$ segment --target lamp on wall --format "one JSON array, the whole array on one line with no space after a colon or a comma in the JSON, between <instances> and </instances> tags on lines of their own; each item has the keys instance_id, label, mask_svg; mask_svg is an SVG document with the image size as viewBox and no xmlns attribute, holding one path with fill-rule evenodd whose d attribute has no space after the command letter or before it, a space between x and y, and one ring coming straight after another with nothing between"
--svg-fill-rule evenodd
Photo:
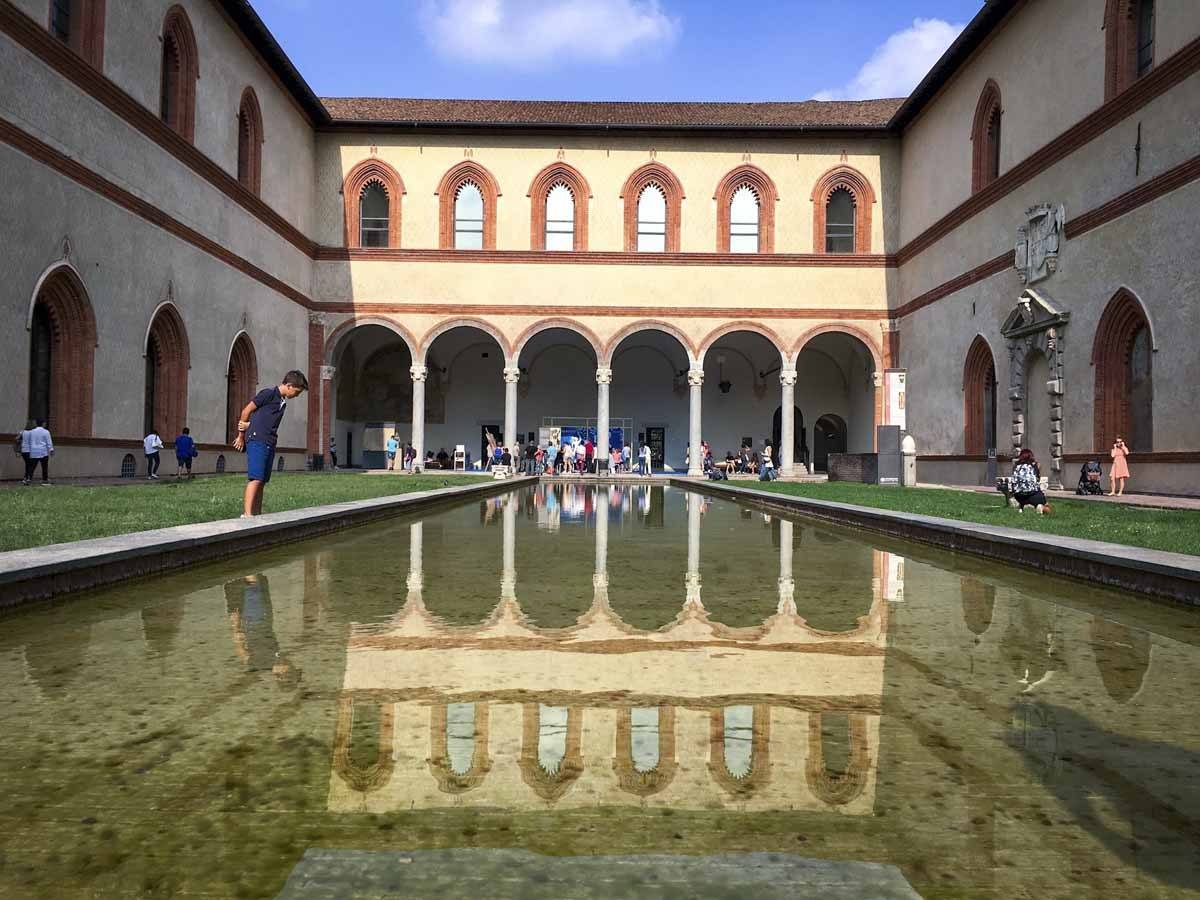
<instances>
[{"instance_id":1,"label":"lamp on wall","mask_svg":"<svg viewBox=\"0 0 1200 900\"><path fill-rule=\"evenodd\" d=\"M719 390L724 394L728 394L731 390L732 384L724 375L723 368L726 357L722 354L717 357L719 368L719 374L720 380L718 383Z\"/></svg>"}]
</instances>

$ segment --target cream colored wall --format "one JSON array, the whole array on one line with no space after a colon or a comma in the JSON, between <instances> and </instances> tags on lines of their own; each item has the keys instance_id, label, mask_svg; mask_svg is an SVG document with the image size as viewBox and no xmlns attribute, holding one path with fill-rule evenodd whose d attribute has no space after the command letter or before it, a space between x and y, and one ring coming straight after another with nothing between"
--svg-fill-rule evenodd
<instances>
[{"instance_id":1,"label":"cream colored wall","mask_svg":"<svg viewBox=\"0 0 1200 900\"><path fill-rule=\"evenodd\" d=\"M622 187L629 175L652 159L672 169L682 185L681 249L686 252L713 252L717 248L715 191L724 175L747 160L767 172L777 187L775 252L812 253L812 188L823 173L842 162L861 170L876 190L871 249L877 254L894 245L896 235L884 227L896 217L898 158L896 143L889 139L768 139L535 137L531 136L348 134L318 135L317 212L321 244L343 246L343 201L340 190L345 175L377 147L377 157L395 167L404 183L401 248L436 248L438 244L439 198L434 194L443 175L467 157L488 169L499 183L497 250L530 250L531 203L527 195L536 173L558 160L558 153L585 176L593 194L589 206L589 250L624 250Z\"/></svg>"}]
</instances>

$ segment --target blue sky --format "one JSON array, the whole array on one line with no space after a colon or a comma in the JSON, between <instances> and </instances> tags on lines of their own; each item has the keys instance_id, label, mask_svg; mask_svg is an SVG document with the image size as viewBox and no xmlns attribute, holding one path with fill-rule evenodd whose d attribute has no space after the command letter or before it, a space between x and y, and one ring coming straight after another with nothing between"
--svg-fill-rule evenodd
<instances>
[{"instance_id":1,"label":"blue sky","mask_svg":"<svg viewBox=\"0 0 1200 900\"><path fill-rule=\"evenodd\" d=\"M902 96L907 94L961 27L981 8L982 0L794 0L787 2L716 2L712 0L253 0L254 6L314 90L323 96L356 96L648 100L784 100Z\"/></svg>"}]
</instances>

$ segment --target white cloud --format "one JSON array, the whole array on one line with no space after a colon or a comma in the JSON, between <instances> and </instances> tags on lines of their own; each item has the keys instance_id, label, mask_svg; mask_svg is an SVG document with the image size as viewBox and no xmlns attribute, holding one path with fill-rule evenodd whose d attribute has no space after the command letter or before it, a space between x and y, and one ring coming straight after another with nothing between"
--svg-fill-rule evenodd
<instances>
[{"instance_id":1,"label":"white cloud","mask_svg":"<svg viewBox=\"0 0 1200 900\"><path fill-rule=\"evenodd\" d=\"M441 55L470 62L524 69L540 68L559 62L611 62L635 48L665 47L675 40L681 23L664 12L657 0L439 0L425 0L421 12L421 25L429 44Z\"/></svg>"},{"instance_id":2,"label":"white cloud","mask_svg":"<svg viewBox=\"0 0 1200 900\"><path fill-rule=\"evenodd\" d=\"M840 87L818 92L813 99L820 100L867 99L905 97L910 93L963 29L965 24L953 24L940 19L918 19L914 20L912 26L889 36L885 42L876 49L850 82Z\"/></svg>"}]
</instances>

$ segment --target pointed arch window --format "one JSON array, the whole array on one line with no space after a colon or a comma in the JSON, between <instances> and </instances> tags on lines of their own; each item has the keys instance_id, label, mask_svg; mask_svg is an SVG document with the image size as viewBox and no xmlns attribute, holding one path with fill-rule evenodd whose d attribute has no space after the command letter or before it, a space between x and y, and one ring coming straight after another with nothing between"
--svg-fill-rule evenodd
<instances>
[{"instance_id":1,"label":"pointed arch window","mask_svg":"<svg viewBox=\"0 0 1200 900\"><path fill-rule=\"evenodd\" d=\"M747 185L743 185L734 192L730 207L729 251L736 253L759 253L759 206L758 199L753 190Z\"/></svg>"},{"instance_id":2,"label":"pointed arch window","mask_svg":"<svg viewBox=\"0 0 1200 900\"><path fill-rule=\"evenodd\" d=\"M1153 68L1156 30L1155 0L1107 0L1104 17L1105 45L1105 100L1111 99L1128 88Z\"/></svg>"},{"instance_id":3,"label":"pointed arch window","mask_svg":"<svg viewBox=\"0 0 1200 900\"><path fill-rule=\"evenodd\" d=\"M162 51L160 102L160 117L168 126L190 142L194 139L196 81L199 77L198 52L193 30L187 15L181 6L175 4L166 15L161 36Z\"/></svg>"},{"instance_id":4,"label":"pointed arch window","mask_svg":"<svg viewBox=\"0 0 1200 900\"><path fill-rule=\"evenodd\" d=\"M145 349L144 426L146 434L154 427L166 439L172 439L186 425L190 357L188 339L182 319L174 306L167 302L156 312L147 335Z\"/></svg>"},{"instance_id":5,"label":"pointed arch window","mask_svg":"<svg viewBox=\"0 0 1200 900\"><path fill-rule=\"evenodd\" d=\"M839 187L831 193L826 205L825 253L853 253L856 215L853 195L846 187Z\"/></svg>"},{"instance_id":6,"label":"pointed arch window","mask_svg":"<svg viewBox=\"0 0 1200 900\"><path fill-rule=\"evenodd\" d=\"M238 139L237 176L240 183L254 194L259 195L261 187L261 149L263 141L263 131L261 111L254 89L248 86L243 92L238 115Z\"/></svg>"},{"instance_id":7,"label":"pointed arch window","mask_svg":"<svg viewBox=\"0 0 1200 900\"><path fill-rule=\"evenodd\" d=\"M352 248L394 248L400 246L401 197L404 193L404 185L397 171L387 163L377 158L370 158L355 165L346 176L342 189L344 202L345 246Z\"/></svg>"},{"instance_id":8,"label":"pointed arch window","mask_svg":"<svg viewBox=\"0 0 1200 900\"><path fill-rule=\"evenodd\" d=\"M49 0L49 32L97 69L102 68L104 35L105 0Z\"/></svg>"},{"instance_id":9,"label":"pointed arch window","mask_svg":"<svg viewBox=\"0 0 1200 900\"><path fill-rule=\"evenodd\" d=\"M1000 91L996 83L989 79L985 85L978 102L972 128L972 193L977 192L996 180L1000 174L1001 127L1003 114Z\"/></svg>"},{"instance_id":10,"label":"pointed arch window","mask_svg":"<svg viewBox=\"0 0 1200 900\"><path fill-rule=\"evenodd\" d=\"M719 182L714 198L718 210L717 233L717 251L740 253L774 253L774 209L778 196L774 183L762 169L746 164L732 170Z\"/></svg>"},{"instance_id":11,"label":"pointed arch window","mask_svg":"<svg viewBox=\"0 0 1200 900\"><path fill-rule=\"evenodd\" d=\"M976 456L985 454L987 450L996 447L996 377L994 360L989 346L983 336L977 336L968 350L964 366L963 382L964 400L964 453Z\"/></svg>"},{"instance_id":12,"label":"pointed arch window","mask_svg":"<svg viewBox=\"0 0 1200 900\"><path fill-rule=\"evenodd\" d=\"M1092 355L1094 370L1094 452L1106 454L1116 436L1121 436L1132 453L1153 451L1153 410L1152 335L1149 322L1141 304L1131 292L1123 288L1116 293L1105 308L1096 331Z\"/></svg>"},{"instance_id":13,"label":"pointed arch window","mask_svg":"<svg viewBox=\"0 0 1200 900\"><path fill-rule=\"evenodd\" d=\"M652 183L644 187L639 197L637 207L637 242L636 251L641 252L662 252L666 250L667 207L665 194L659 185Z\"/></svg>"},{"instance_id":14,"label":"pointed arch window","mask_svg":"<svg viewBox=\"0 0 1200 900\"><path fill-rule=\"evenodd\" d=\"M465 181L457 190L455 197L454 249L483 250L483 237L485 210L483 194L479 186L470 181Z\"/></svg>"},{"instance_id":15,"label":"pointed arch window","mask_svg":"<svg viewBox=\"0 0 1200 900\"><path fill-rule=\"evenodd\" d=\"M242 331L235 340L230 353L227 371L227 408L225 438L225 444L231 444L237 435L237 426L241 411L247 400L256 393L258 380L256 355L252 344L246 333Z\"/></svg>"},{"instance_id":16,"label":"pointed arch window","mask_svg":"<svg viewBox=\"0 0 1200 900\"><path fill-rule=\"evenodd\" d=\"M658 163L649 163L636 170L627 180L622 192L625 216L625 250L633 252L678 252L680 248L680 222L683 191L679 181L669 169Z\"/></svg>"},{"instance_id":17,"label":"pointed arch window","mask_svg":"<svg viewBox=\"0 0 1200 900\"><path fill-rule=\"evenodd\" d=\"M575 200L569 188L564 182L560 182L551 188L547 194L545 206L545 227L544 250L574 250L574 240Z\"/></svg>"},{"instance_id":18,"label":"pointed arch window","mask_svg":"<svg viewBox=\"0 0 1200 900\"><path fill-rule=\"evenodd\" d=\"M44 279L31 311L30 332L30 379L28 411L30 418L44 418L57 436L92 437L93 368L96 334L94 314L86 291L72 269L64 266Z\"/></svg>"},{"instance_id":19,"label":"pointed arch window","mask_svg":"<svg viewBox=\"0 0 1200 900\"><path fill-rule=\"evenodd\" d=\"M814 210L813 236L814 252L830 254L839 253L867 254L871 252L872 211L875 200L873 189L864 175L849 166L838 166L828 171L819 179L811 197Z\"/></svg>"},{"instance_id":20,"label":"pointed arch window","mask_svg":"<svg viewBox=\"0 0 1200 900\"><path fill-rule=\"evenodd\" d=\"M591 196L591 191L584 176L572 166L560 161L546 167L533 178L528 194L531 201L531 248L535 250L583 251L587 249L588 206Z\"/></svg>"},{"instance_id":21,"label":"pointed arch window","mask_svg":"<svg viewBox=\"0 0 1200 900\"><path fill-rule=\"evenodd\" d=\"M387 248L389 243L388 239L390 219L390 204L386 188L377 180L372 180L363 186L359 200L359 224L360 246L367 248Z\"/></svg>"},{"instance_id":22,"label":"pointed arch window","mask_svg":"<svg viewBox=\"0 0 1200 900\"><path fill-rule=\"evenodd\" d=\"M443 176L437 191L439 199L439 246L443 249L474 250L494 250L496 246L496 223L498 200L500 196L499 184L487 169L471 160L457 165Z\"/></svg>"}]
</instances>

